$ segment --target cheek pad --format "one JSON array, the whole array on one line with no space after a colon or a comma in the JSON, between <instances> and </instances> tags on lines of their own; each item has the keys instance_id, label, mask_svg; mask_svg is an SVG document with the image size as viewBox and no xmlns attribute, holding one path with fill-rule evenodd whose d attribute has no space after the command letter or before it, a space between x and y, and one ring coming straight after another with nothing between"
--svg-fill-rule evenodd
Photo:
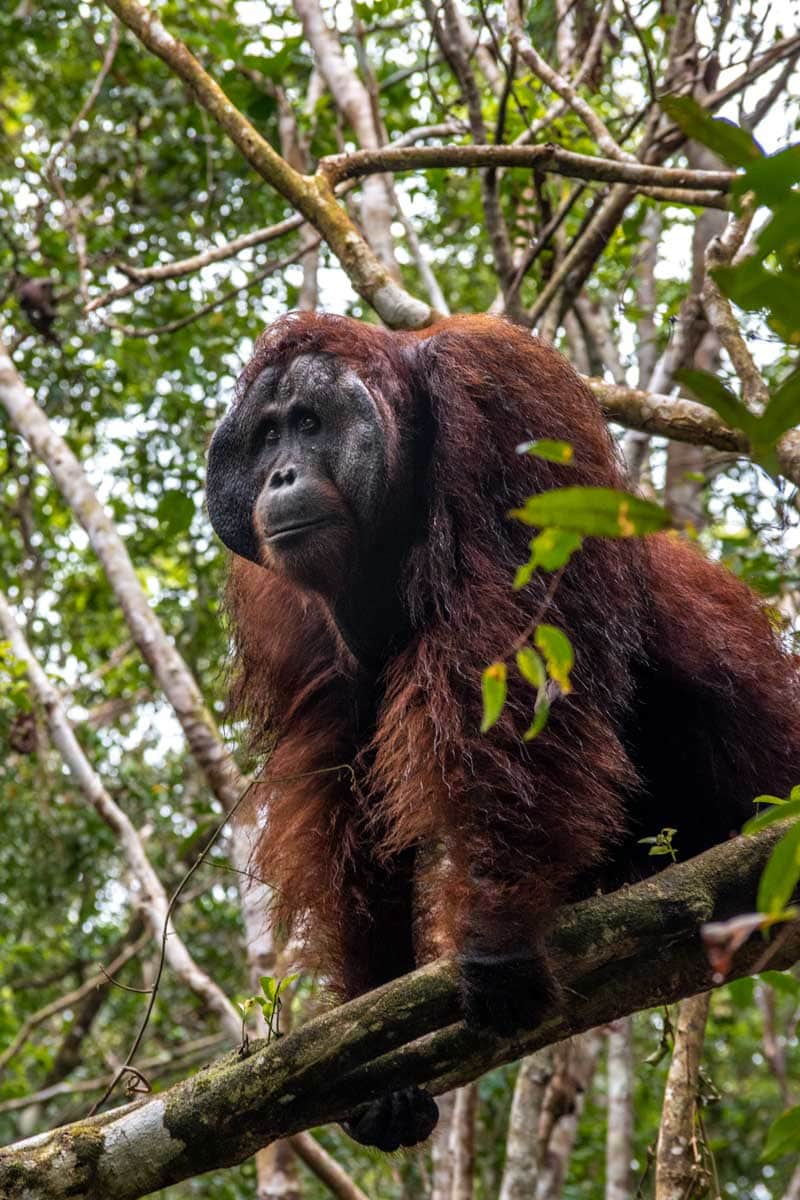
<instances>
[{"instance_id":1,"label":"cheek pad","mask_svg":"<svg viewBox=\"0 0 800 1200\"><path fill-rule=\"evenodd\" d=\"M374 421L356 420L343 429L335 444L334 455L336 460L333 478L343 499L362 526L368 528L374 525L383 506L388 480L385 444L382 432Z\"/></svg>"}]
</instances>

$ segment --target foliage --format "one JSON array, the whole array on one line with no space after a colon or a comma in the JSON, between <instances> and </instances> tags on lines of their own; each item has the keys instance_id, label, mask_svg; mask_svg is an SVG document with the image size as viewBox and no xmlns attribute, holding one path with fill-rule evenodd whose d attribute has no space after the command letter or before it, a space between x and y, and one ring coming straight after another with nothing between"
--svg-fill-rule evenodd
<instances>
[{"instance_id":1,"label":"foliage","mask_svg":"<svg viewBox=\"0 0 800 1200\"><path fill-rule=\"evenodd\" d=\"M129 294L87 316L84 303L129 282L127 271L173 262L285 219L290 209L252 170L169 69L124 32L94 106L64 142L99 72L113 31L105 5L21 1L0 10L0 317L16 366L43 409L81 459L122 535L154 611L190 665L212 709L222 721L227 638L221 601L225 563L203 509L204 450L257 334L274 316L297 303L304 277L299 263L261 279L268 266L301 249L296 234ZM139 654L97 559L48 473L0 410L0 584L23 619L32 649L66 697L85 752L136 827L168 892L178 884L221 816ZM120 847L63 768L31 697L25 673L0 641L0 904L0 1055L29 1018L89 978L139 931L136 903ZM737 168L736 204L760 208L755 255L715 276L735 305L769 388L770 403L758 414L747 410L729 368L683 374L686 387L751 438L758 460L775 472L771 446L797 419L800 391L796 352L800 339L800 149L784 146L793 111L752 132L674 94L664 106L685 133ZM706 1052L702 1131L728 1196L778 1200L788 1184L799 1121L764 1062L763 1017L755 988L768 990L790 1080L800 1067L793 1025L798 985L793 975L765 971L757 984L723 986L714 995ZM603 339L619 354L617 381L637 383L645 353L668 349L692 273L687 246L705 214L637 193L607 237L582 290L582 340L563 322L549 331L585 372L612 368ZM171 0L158 11L273 146L281 145L281 88L311 163L354 142L328 91L317 92L313 61L292 7L284 0L231 4ZM3 1141L83 1115L100 1090L77 1090L125 1057L146 1002L155 955L151 944L119 970L119 987L106 985L41 1023L1 1071L0 1134ZM337 9L347 61L372 87L389 141L419 126L470 117L452 67L433 43L426 8L415 0L377 0ZM713 470L699 461L698 522L705 545L764 594L791 634L799 587L795 492L741 462ZM498 279L479 172L436 169L397 176L400 200L453 311L484 311L497 302ZM512 586L525 587L540 570L551 585L587 536L638 536L667 527L666 450L656 442L645 479L649 497L562 489L529 499L515 515L535 532ZM523 309L533 305L609 193L605 187L515 167L501 172L499 197L512 245L534 254L518 290ZM615 5L597 71L579 83L579 92L627 150L633 149L654 73L665 67L675 21L669 5ZM249 995L238 879L224 837L196 874L174 919L197 961L231 997ZM484 729L500 719L513 672L534 692L528 740L542 730L551 704L570 690L571 647L546 614L484 674ZM142 1053L156 1088L203 1062L183 1052L218 1029L201 1003L166 972ZM653 1012L635 1020L635 1170L648 1183L649 1148L657 1129L666 1067L670 1022ZM367 1153L333 1128L315 1134L370 1197L423 1196L430 1188L430 1151L393 1159ZM520 63L513 82L496 93L477 75L488 141L519 142L552 108L553 94ZM497 1196L515 1071L505 1068L480 1081L475 1200ZM584 1107L563 1196L594 1200L602 1186L608 1074L602 1062ZM727 32L715 5L703 6L715 29L702 55L739 63L764 14L743 3ZM242 1200L256 1192L254 1163L167 1189L163 1196ZM761 886L764 913L783 911L799 878L797 823ZM318 276L321 305L374 321L323 245ZM52 340L37 329L19 301L19 280L52 280L57 298ZM539 135L579 154L597 154L597 145L574 110L564 104ZM542 55L555 62L559 25L552 0L529 4L525 30ZM404 286L423 296L425 278L407 235L394 223ZM244 1004L274 1018L286 980L276 970ZM573 448L531 432L523 451L569 467ZM475 28L502 30L501 4L463 6ZM576 4L579 52L585 53L597 16L596 6ZM76 1085L32 1108L7 1105L58 1081ZM650 854L679 853L680 830L653 832ZM751 823L798 815L794 792ZM317 1200L328 1193L303 1167L302 1196ZM307 980L301 1001L309 1012L323 1002ZM647 278L644 264L654 244L657 262ZM358 192L346 202L359 217ZM541 235L563 208L554 233ZM232 745L239 730L222 725Z\"/></svg>"}]
</instances>

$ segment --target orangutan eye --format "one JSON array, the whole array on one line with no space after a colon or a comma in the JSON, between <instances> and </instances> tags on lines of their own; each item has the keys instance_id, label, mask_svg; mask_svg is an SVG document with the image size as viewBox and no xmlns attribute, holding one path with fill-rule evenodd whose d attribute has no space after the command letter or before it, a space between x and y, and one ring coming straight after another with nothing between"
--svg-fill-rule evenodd
<instances>
[{"instance_id":1,"label":"orangutan eye","mask_svg":"<svg viewBox=\"0 0 800 1200\"><path fill-rule=\"evenodd\" d=\"M306 414L300 418L298 425L298 429L301 433L312 434L316 433L320 427L320 423L317 417L312 414Z\"/></svg>"}]
</instances>

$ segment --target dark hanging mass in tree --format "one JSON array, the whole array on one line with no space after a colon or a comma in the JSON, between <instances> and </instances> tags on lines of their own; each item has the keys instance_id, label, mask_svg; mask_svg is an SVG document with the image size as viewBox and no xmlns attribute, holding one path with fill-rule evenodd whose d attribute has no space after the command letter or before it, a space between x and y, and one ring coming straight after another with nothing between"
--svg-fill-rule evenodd
<instances>
[{"instance_id":1,"label":"dark hanging mass in tree","mask_svg":"<svg viewBox=\"0 0 800 1200\"><path fill-rule=\"evenodd\" d=\"M464 1019L491 1035L532 1027L559 986L542 952L543 934L557 905L645 874L656 862L637 840L674 826L682 858L692 856L739 829L758 792L786 793L800 775L800 728L797 678L757 600L740 581L673 536L590 540L570 561L555 591L540 570L521 591L510 588L515 568L527 558L529 532L508 513L532 494L562 485L624 488L623 474L596 401L558 352L509 323L485 317L453 317L417 334L396 333L337 316L289 315L266 330L240 380L236 402L212 440L208 468L208 505L214 528L233 553L229 591L238 666L232 705L248 718L255 748L272 755L256 801L267 813L257 868L275 889L274 921L304 933L309 963L322 969L342 998L351 998L412 969L420 958L449 948L459 956ZM555 700L546 729L531 743L521 740L531 714L531 688L512 680L502 718L481 735L481 670L494 658L503 658L539 612L568 635L576 651L571 693ZM349 1129L356 1138L389 1149L425 1138L436 1121L436 1107L427 1093L416 1089L375 1102ZM575 447L569 467L515 453L530 438L564 439Z\"/></svg>"},{"instance_id":2,"label":"dark hanging mass in tree","mask_svg":"<svg viewBox=\"0 0 800 1200\"><path fill-rule=\"evenodd\" d=\"M55 286L52 280L44 278L27 278L18 274L16 281L15 288L18 301L32 327L53 345L60 346L60 341L53 328L56 317L57 298L55 294Z\"/></svg>"}]
</instances>

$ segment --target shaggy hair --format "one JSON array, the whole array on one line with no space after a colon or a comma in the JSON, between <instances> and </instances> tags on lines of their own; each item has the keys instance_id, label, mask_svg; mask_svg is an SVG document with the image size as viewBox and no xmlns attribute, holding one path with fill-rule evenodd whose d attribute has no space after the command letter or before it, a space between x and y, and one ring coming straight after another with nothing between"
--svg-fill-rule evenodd
<instances>
[{"instance_id":1,"label":"shaggy hair","mask_svg":"<svg viewBox=\"0 0 800 1200\"><path fill-rule=\"evenodd\" d=\"M272 755L255 799L264 816L256 868L275 889L275 918L286 928L304 929L311 959L347 997L412 968L414 959L406 888L420 848L434 848L439 864L422 904L430 921L441 918L456 943L475 930L503 951L530 937L563 900L643 874L658 864L636 840L673 825L682 859L737 831L760 791L783 794L800 779L798 679L757 599L740 581L672 534L626 539L590 538L568 564L550 602L543 608L552 576L540 572L518 593L511 586L515 568L527 559L530 532L507 514L530 494L565 485L625 488L624 476L596 400L559 353L521 329L491 317L453 317L417 334L396 333L341 317L293 313L265 331L239 383L242 394L266 365L285 368L297 355L324 351L355 369L375 399L390 449L389 478L406 455L421 463L420 534L407 556L399 585L412 633L392 651L378 678L366 678L342 641L324 601L276 572L234 557L228 592L237 664L231 706L248 720L255 749ZM506 658L523 631L538 618L563 628L576 650L572 693L554 702L546 730L530 744L520 739L532 716L533 691L510 671L508 703L501 719L486 736L481 733L481 672L494 658ZM568 467L515 452L530 438L564 439L575 447Z\"/></svg>"}]
</instances>

